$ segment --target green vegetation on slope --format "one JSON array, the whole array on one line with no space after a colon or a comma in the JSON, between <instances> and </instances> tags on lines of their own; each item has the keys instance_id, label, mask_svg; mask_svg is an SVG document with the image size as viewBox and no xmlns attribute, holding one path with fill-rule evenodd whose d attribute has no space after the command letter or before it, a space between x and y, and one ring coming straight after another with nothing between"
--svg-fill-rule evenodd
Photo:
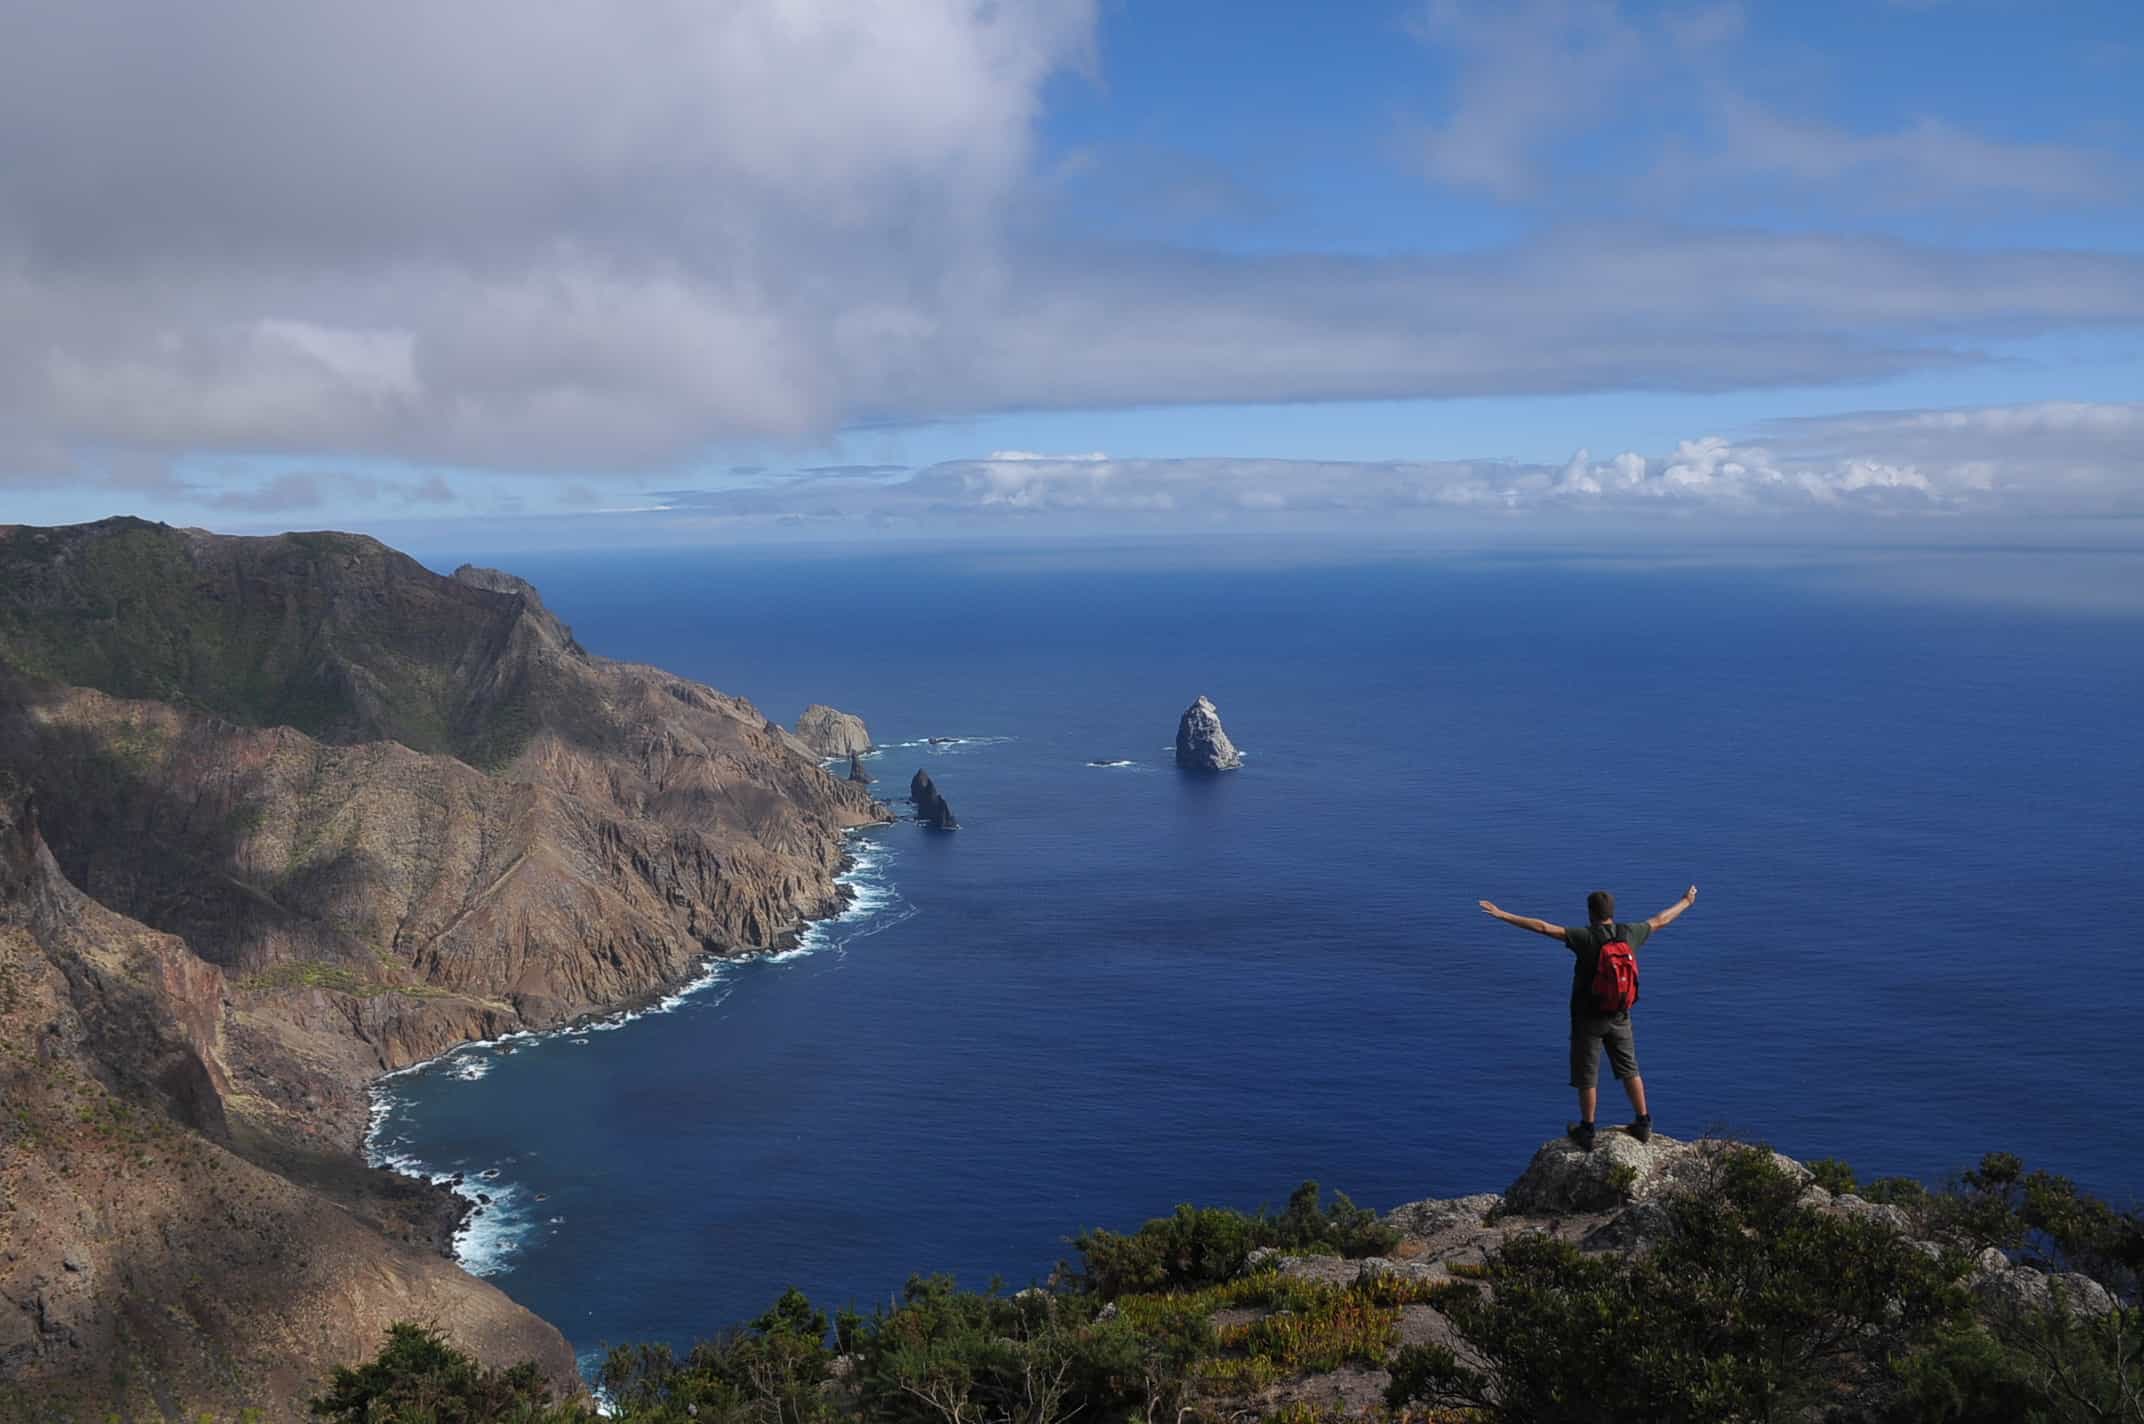
<instances>
[{"instance_id":1,"label":"green vegetation on slope","mask_svg":"<svg viewBox=\"0 0 2144 1424\"><path fill-rule=\"evenodd\" d=\"M0 661L34 677L126 697L164 701L250 725L288 725L329 742L389 738L421 751L453 753L488 769L512 760L535 725L528 688L492 689L473 706L473 679L502 652L515 607L506 597L441 577L372 539L340 533L289 534L253 540L200 536L135 519L113 519L91 526L0 531Z\"/></svg>"},{"instance_id":2,"label":"green vegetation on slope","mask_svg":"<svg viewBox=\"0 0 2144 1424\"><path fill-rule=\"evenodd\" d=\"M614 1350L603 1374L617 1420L630 1424L832 1424L853 1419L908 1424L1059 1424L1072 1420L1262 1420L1309 1424L1339 1416L1290 1393L1289 1384L1344 1368L1389 1370L1385 1402L1367 1412L1395 1421L1536 1421L1540 1424L1820 1420L1835 1424L1996 1424L2144 1419L2144 1220L1998 1153L1944 1192L1890 1185L1936 1253L1877 1223L1814 1210L1765 1152L1727 1153L1705 1189L1669 1201L1672 1228L1650 1252L1591 1256L1542 1235L1516 1235L1464 1280L1417 1281L1367 1271L1345 1287L1292 1278L1247 1262L1257 1243L1324 1252L1392 1246L1350 1206L1321 1211L1310 1187L1279 1217L1187 1208L1126 1235L1095 1231L1078 1239L1085 1268L1048 1290L961 1292L943 1277L913 1279L898 1306L829 1321L794 1289L751 1325L677 1356L663 1345ZM482 1371L430 1331L405 1324L371 1365L339 1372L314 1413L338 1424L584 1424L594 1417L579 1403L555 1403L530 1371ZM2125 1303L2104 1317L2069 1312L2058 1291L2050 1307L1989 1312L1963 1288L1974 1252L1994 1244L2053 1268L2085 1270ZM1396 1343L1399 1316L1413 1305L1440 1311L1467 1349ZM1831 1182L1851 1186L1848 1169L1828 1163Z\"/></svg>"}]
</instances>

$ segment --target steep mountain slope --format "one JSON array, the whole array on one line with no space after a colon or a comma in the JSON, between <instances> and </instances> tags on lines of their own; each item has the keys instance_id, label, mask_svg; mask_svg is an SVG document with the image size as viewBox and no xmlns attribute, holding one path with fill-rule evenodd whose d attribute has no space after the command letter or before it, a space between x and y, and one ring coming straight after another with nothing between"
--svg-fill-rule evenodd
<instances>
[{"instance_id":1,"label":"steep mountain slope","mask_svg":"<svg viewBox=\"0 0 2144 1424\"><path fill-rule=\"evenodd\" d=\"M775 947L807 919L837 911L844 832L888 816L863 788L834 777L746 702L655 669L591 656L519 578L469 567L446 579L371 540L337 533L241 539L112 519L58 530L0 525L0 805L8 806L0 865L0 1094L0 1405L26 1385L130 1418L267 1401L282 1418L328 1364L364 1357L393 1318L437 1319L488 1360L531 1358L570 1381L564 1340L442 1257L458 1209L446 1193L362 1166L370 1079L471 1038L551 1025L675 985L705 956Z\"/></svg>"},{"instance_id":2,"label":"steep mountain slope","mask_svg":"<svg viewBox=\"0 0 2144 1424\"><path fill-rule=\"evenodd\" d=\"M565 1389L573 1386L573 1356L556 1331L422 1242L406 1241L229 1151L221 1090L229 1075L222 1021L223 975L175 940L102 908L65 881L21 798L0 805L0 1100L8 1109L0 1119L0 1417L183 1418L253 1407L271 1418L294 1417L330 1367L366 1356L396 1318L436 1319L477 1355L498 1363L533 1358Z\"/></svg>"},{"instance_id":3,"label":"steep mountain slope","mask_svg":"<svg viewBox=\"0 0 2144 1424\"><path fill-rule=\"evenodd\" d=\"M519 579L473 568L445 579L369 540L337 534L238 540L122 520L65 529L0 531L0 766L42 795L45 837L73 883L115 910L175 935L229 975L243 1101L301 1135L353 1142L363 1120L361 1080L473 1037L555 1022L678 982L706 954L771 947L806 918L835 911L842 831L886 816L864 790L825 773L746 703L659 671L590 656ZM510 746L514 754L488 771L478 763Z\"/></svg>"}]
</instances>

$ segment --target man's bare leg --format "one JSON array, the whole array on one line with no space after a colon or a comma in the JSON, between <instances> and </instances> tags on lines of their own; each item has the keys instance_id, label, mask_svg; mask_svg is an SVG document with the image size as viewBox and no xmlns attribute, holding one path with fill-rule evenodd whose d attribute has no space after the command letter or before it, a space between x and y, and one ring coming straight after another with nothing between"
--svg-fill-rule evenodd
<instances>
[{"instance_id":1,"label":"man's bare leg","mask_svg":"<svg viewBox=\"0 0 2144 1424\"><path fill-rule=\"evenodd\" d=\"M1597 1090L1594 1086L1577 1089L1580 1112L1580 1121L1584 1123L1594 1123L1597 1105Z\"/></svg>"},{"instance_id":2,"label":"man's bare leg","mask_svg":"<svg viewBox=\"0 0 2144 1424\"><path fill-rule=\"evenodd\" d=\"M1649 1115L1644 1084L1641 1076L1634 1075L1621 1081L1637 1116L1643 1118Z\"/></svg>"}]
</instances>

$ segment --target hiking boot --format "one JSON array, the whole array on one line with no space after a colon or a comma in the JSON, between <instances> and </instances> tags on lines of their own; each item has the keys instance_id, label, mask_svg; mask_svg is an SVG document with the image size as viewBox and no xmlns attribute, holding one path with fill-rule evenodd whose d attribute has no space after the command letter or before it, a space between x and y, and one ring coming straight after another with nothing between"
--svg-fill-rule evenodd
<instances>
[{"instance_id":1,"label":"hiking boot","mask_svg":"<svg viewBox=\"0 0 2144 1424\"><path fill-rule=\"evenodd\" d=\"M1652 1117L1648 1114L1638 1116L1624 1128L1627 1133L1641 1143L1649 1142L1652 1134Z\"/></svg>"},{"instance_id":2,"label":"hiking boot","mask_svg":"<svg viewBox=\"0 0 2144 1424\"><path fill-rule=\"evenodd\" d=\"M1591 1122L1581 1122L1567 1127L1567 1136L1584 1151L1590 1152L1594 1148L1596 1131L1595 1124Z\"/></svg>"}]
</instances>

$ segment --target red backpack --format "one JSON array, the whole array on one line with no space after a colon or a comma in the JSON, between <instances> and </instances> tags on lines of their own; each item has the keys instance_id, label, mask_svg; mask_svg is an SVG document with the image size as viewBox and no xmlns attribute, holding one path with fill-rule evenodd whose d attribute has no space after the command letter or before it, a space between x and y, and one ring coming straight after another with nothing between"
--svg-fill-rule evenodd
<instances>
[{"instance_id":1,"label":"red backpack","mask_svg":"<svg viewBox=\"0 0 2144 1424\"><path fill-rule=\"evenodd\" d=\"M1592 991L1596 1009L1600 1014L1611 1015L1626 1011L1638 1001L1638 971L1632 948L1612 924L1599 929L1601 934L1615 937L1604 939L1599 947Z\"/></svg>"}]
</instances>

